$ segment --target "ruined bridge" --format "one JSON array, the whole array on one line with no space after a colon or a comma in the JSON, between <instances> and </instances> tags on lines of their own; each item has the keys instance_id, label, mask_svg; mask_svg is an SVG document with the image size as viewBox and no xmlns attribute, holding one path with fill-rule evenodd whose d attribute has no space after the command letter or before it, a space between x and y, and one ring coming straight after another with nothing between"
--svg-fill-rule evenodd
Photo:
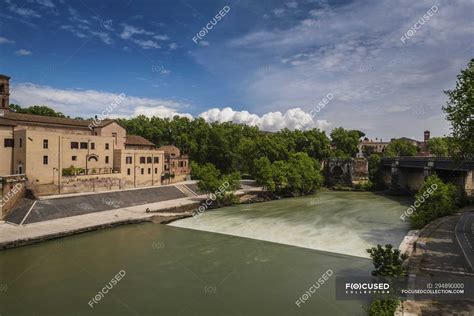
<instances>
[{"instance_id":1,"label":"ruined bridge","mask_svg":"<svg viewBox=\"0 0 474 316\"><path fill-rule=\"evenodd\" d=\"M395 191L405 191L416 192L421 186L425 178L435 173L445 182L452 182L457 186L463 188L468 196L474 196L474 160L455 160L451 158L439 157L399 157L395 158L382 158L381 164L383 173L383 179L386 185Z\"/></svg>"}]
</instances>

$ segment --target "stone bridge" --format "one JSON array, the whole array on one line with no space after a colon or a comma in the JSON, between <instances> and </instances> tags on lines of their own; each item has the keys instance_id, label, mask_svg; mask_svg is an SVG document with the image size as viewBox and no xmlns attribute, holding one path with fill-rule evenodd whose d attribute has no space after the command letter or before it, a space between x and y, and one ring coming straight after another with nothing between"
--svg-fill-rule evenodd
<instances>
[{"instance_id":1,"label":"stone bridge","mask_svg":"<svg viewBox=\"0 0 474 316\"><path fill-rule=\"evenodd\" d=\"M382 158L381 164L383 173L383 179L386 185L393 191L412 193L417 192L421 186L425 178L433 174L437 174L444 182L450 182L463 189L468 196L474 196L474 179L473 175L474 167L474 160L455 160L450 158L438 157L398 157L396 158Z\"/></svg>"},{"instance_id":2,"label":"stone bridge","mask_svg":"<svg viewBox=\"0 0 474 316\"><path fill-rule=\"evenodd\" d=\"M327 185L332 186L338 184L340 185L351 186L360 182L368 180L368 163L367 159L363 158L329 158L323 162L323 168Z\"/></svg>"}]
</instances>

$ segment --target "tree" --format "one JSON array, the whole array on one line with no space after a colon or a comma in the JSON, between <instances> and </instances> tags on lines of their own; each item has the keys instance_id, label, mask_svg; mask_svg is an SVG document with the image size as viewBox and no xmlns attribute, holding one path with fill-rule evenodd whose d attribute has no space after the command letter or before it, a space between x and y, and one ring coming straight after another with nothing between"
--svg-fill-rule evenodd
<instances>
[{"instance_id":1,"label":"tree","mask_svg":"<svg viewBox=\"0 0 474 316\"><path fill-rule=\"evenodd\" d=\"M411 225L413 229L420 229L430 222L438 218L452 214L458 207L461 202L458 191L452 183L445 184L437 175L432 175L426 179L416 195L415 196L415 201L414 206L416 207L410 217Z\"/></svg>"},{"instance_id":2,"label":"tree","mask_svg":"<svg viewBox=\"0 0 474 316\"><path fill-rule=\"evenodd\" d=\"M256 180L257 184L270 191L275 191L275 183L273 179L272 172L272 167L270 162L267 157L261 157L256 159L254 163L254 172L253 176Z\"/></svg>"},{"instance_id":3,"label":"tree","mask_svg":"<svg viewBox=\"0 0 474 316\"><path fill-rule=\"evenodd\" d=\"M57 112L51 108L47 106L43 105L36 105L25 108L23 108L19 105L15 104L9 104L9 109L14 112L28 114L39 115L43 116L60 117L64 118L66 117L63 113L59 112Z\"/></svg>"},{"instance_id":4,"label":"tree","mask_svg":"<svg viewBox=\"0 0 474 316\"><path fill-rule=\"evenodd\" d=\"M435 137L428 140L428 148L430 152L434 155L440 157L449 155L448 154L448 149L449 151L448 142L446 138L439 137Z\"/></svg>"},{"instance_id":5,"label":"tree","mask_svg":"<svg viewBox=\"0 0 474 316\"><path fill-rule=\"evenodd\" d=\"M338 157L355 157L358 151L358 145L361 137L365 136L365 133L355 130L345 130L344 128L340 127L332 130L330 135L332 143L336 147L335 154Z\"/></svg>"},{"instance_id":6,"label":"tree","mask_svg":"<svg viewBox=\"0 0 474 316\"><path fill-rule=\"evenodd\" d=\"M383 172L381 166L381 155L377 153L373 153L375 154L370 155L368 159L368 164L369 180L374 184L374 188L377 189L383 188L385 186L383 180Z\"/></svg>"},{"instance_id":7,"label":"tree","mask_svg":"<svg viewBox=\"0 0 474 316\"><path fill-rule=\"evenodd\" d=\"M395 250L392 245L386 244L384 248L382 245L378 244L379 245L366 250L370 255L373 264L375 269L371 274L375 276L396 277L404 276L406 273L402 265L402 262L409 257L405 254L401 254L400 250L395 248Z\"/></svg>"},{"instance_id":8,"label":"tree","mask_svg":"<svg viewBox=\"0 0 474 316\"><path fill-rule=\"evenodd\" d=\"M447 114L447 118L451 123L452 136L458 145L459 152L457 154L461 157L471 157L474 153L474 59L471 59L466 69L460 71L462 72L457 77L456 88L444 92L448 96L449 100L443 110Z\"/></svg>"},{"instance_id":9,"label":"tree","mask_svg":"<svg viewBox=\"0 0 474 316\"><path fill-rule=\"evenodd\" d=\"M406 140L400 139L392 141L389 144L386 148L384 152L384 156L389 157L410 156L415 156L418 150L417 147L410 142Z\"/></svg>"},{"instance_id":10,"label":"tree","mask_svg":"<svg viewBox=\"0 0 474 316\"><path fill-rule=\"evenodd\" d=\"M226 175L222 175L220 171L211 163L207 163L203 165L200 165L195 162L192 162L191 165L193 177L199 180L197 184L200 190L205 192L210 195L215 195L215 199L218 203L224 200L229 198L233 198L233 192L239 188L240 174L236 172Z\"/></svg>"}]
</instances>

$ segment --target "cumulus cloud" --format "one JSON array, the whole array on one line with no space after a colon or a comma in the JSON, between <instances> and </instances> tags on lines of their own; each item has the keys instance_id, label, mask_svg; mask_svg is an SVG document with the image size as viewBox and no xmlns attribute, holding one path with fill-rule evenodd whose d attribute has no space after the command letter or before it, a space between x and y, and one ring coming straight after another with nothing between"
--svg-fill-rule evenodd
<instances>
[{"instance_id":1,"label":"cumulus cloud","mask_svg":"<svg viewBox=\"0 0 474 316\"><path fill-rule=\"evenodd\" d=\"M252 114L247 111L235 111L229 107L222 109L214 108L200 114L199 116L209 122L231 122L240 124L244 124L252 126L256 126L265 131L277 131L286 128L291 130L298 129L306 130L314 128L318 128L323 130L327 129L330 125L326 120L316 120L313 116L299 108L288 109L283 115L280 111L270 112L260 116Z\"/></svg>"},{"instance_id":2,"label":"cumulus cloud","mask_svg":"<svg viewBox=\"0 0 474 316\"><path fill-rule=\"evenodd\" d=\"M288 104L297 104L307 113L325 94L334 93L335 99L318 118L326 119L337 125L356 129L369 130L379 137L389 138L408 134L417 135L424 129L431 129L434 135L442 135L448 132L448 124L444 121L429 119L442 117L441 106L447 102L443 90L453 88L459 70L465 68L473 53L472 36L474 30L471 13L474 9L474 1L435 1L440 10L405 43L399 39L434 5L421 1L400 0L395 7L390 0L370 0L328 5L321 1L305 14L294 14L295 10L276 8L273 13L287 22L286 28L277 23L266 23L223 42L216 42L206 52L197 50L193 54L197 62L212 72L232 73L246 104L259 106L259 111L286 111ZM412 117L408 108L427 104L434 105L436 109L421 117Z\"/></svg>"},{"instance_id":3,"label":"cumulus cloud","mask_svg":"<svg viewBox=\"0 0 474 316\"><path fill-rule=\"evenodd\" d=\"M108 113L110 118L130 118L142 115L149 117L171 118L177 116L193 119L194 116L183 111L191 105L185 102L175 100L144 98L94 90L76 90L60 89L28 83L11 85L11 102L25 107L35 105L47 105L72 117L79 116L86 118L101 114L103 110L107 109L111 103L115 102L119 104L113 113ZM287 128L292 130L296 128L305 130L315 128L326 130L331 124L324 120L316 120L313 116L299 108L288 109L284 114L278 111L266 113L261 116L244 111L236 111L229 107L221 109L215 107L197 115L209 122L231 122L259 127L263 131L276 131Z\"/></svg>"},{"instance_id":4,"label":"cumulus cloud","mask_svg":"<svg viewBox=\"0 0 474 316\"><path fill-rule=\"evenodd\" d=\"M47 86L26 83L11 86L11 97L12 103L16 103L26 107L34 105L47 105L72 117L78 116L87 117L92 117L99 114L113 102L120 99L120 93L114 93L92 90L75 90L59 89ZM152 116L153 114L162 117L178 114L179 110L188 106L188 103L167 99L160 99L144 98L126 95L124 100L121 101L115 112L110 114L116 117L126 117L140 115ZM184 113L183 116L188 115Z\"/></svg>"}]
</instances>

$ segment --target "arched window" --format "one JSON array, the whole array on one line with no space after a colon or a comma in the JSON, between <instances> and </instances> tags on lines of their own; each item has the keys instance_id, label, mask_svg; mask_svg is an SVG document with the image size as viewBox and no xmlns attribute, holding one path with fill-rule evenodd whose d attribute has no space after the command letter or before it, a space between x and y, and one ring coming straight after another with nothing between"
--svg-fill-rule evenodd
<instances>
[{"instance_id":1,"label":"arched window","mask_svg":"<svg viewBox=\"0 0 474 316\"><path fill-rule=\"evenodd\" d=\"M87 160L90 161L95 160L97 163L98 159L98 156L94 155L90 155L92 156L89 156Z\"/></svg>"}]
</instances>

